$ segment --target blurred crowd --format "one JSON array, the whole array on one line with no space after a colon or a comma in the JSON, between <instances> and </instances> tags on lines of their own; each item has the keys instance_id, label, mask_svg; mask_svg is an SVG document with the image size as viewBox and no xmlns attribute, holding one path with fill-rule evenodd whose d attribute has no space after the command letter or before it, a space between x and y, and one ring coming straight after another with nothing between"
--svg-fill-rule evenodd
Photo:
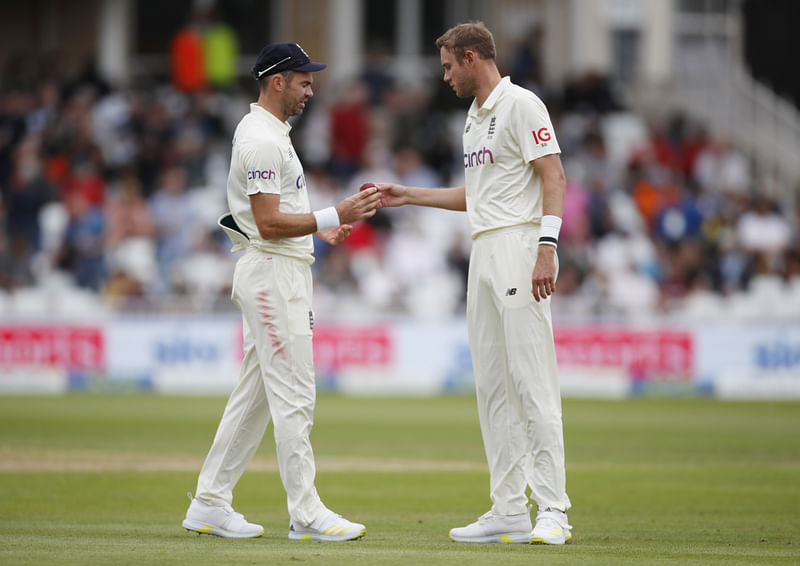
<instances>
[{"instance_id":1,"label":"blurred crowd","mask_svg":"<svg viewBox=\"0 0 800 566\"><path fill-rule=\"evenodd\" d=\"M89 72L77 77L62 77L36 60L8 60L0 80L0 312L3 316L88 315L111 312L228 310L234 257L215 220L227 210L225 193L232 130L257 94L255 85L183 91L167 81L152 88L114 89ZM534 60L523 47L503 67L513 80L535 91L548 104L560 144L568 182L559 257L560 272L553 316L577 318L718 317L775 318L800 316L800 208L788 208L782 192L761 188L753 164L730 140L709 134L702 125L679 114L655 121L625 109L604 77L586 73L556 87L541 85ZM352 193L365 181L397 181L408 185L436 187L463 184L461 133L468 101L459 101L441 81L437 69L413 85L396 79L387 60L376 54L368 59L362 75L345 85L326 84L322 72L307 112L293 122L293 140L304 165L313 208L320 209ZM439 319L463 312L470 242L465 214L411 207L385 210L357 226L346 243L333 248L316 239L315 306L319 316L342 318L401 316Z\"/></svg>"}]
</instances>

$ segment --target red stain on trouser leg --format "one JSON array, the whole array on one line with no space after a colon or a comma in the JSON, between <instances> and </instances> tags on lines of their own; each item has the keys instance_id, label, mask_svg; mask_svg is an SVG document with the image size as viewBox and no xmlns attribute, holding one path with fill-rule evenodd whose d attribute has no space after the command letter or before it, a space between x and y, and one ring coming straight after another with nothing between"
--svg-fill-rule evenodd
<instances>
[{"instance_id":1,"label":"red stain on trouser leg","mask_svg":"<svg viewBox=\"0 0 800 566\"><path fill-rule=\"evenodd\" d=\"M266 329L272 345L275 354L284 359L287 357L285 346L279 335L275 320L275 313L274 306L267 290L262 290L257 293L256 302L259 314Z\"/></svg>"}]
</instances>

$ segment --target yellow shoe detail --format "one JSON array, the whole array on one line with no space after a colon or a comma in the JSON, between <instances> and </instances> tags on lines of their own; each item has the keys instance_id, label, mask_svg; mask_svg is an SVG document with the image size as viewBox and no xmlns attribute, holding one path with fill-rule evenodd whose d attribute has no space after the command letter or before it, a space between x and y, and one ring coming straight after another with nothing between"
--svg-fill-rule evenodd
<instances>
[{"instance_id":1,"label":"yellow shoe detail","mask_svg":"<svg viewBox=\"0 0 800 566\"><path fill-rule=\"evenodd\" d=\"M256 538L261 537L264 533L264 529L262 528L258 534L253 538Z\"/></svg>"},{"instance_id":2,"label":"yellow shoe detail","mask_svg":"<svg viewBox=\"0 0 800 566\"><path fill-rule=\"evenodd\" d=\"M497 537L504 543L512 543L516 542L508 535L506 534L502 534Z\"/></svg>"},{"instance_id":3,"label":"yellow shoe detail","mask_svg":"<svg viewBox=\"0 0 800 566\"><path fill-rule=\"evenodd\" d=\"M214 529L214 527L209 525L205 525L197 529L197 532L202 534L206 534L210 532Z\"/></svg>"},{"instance_id":4,"label":"yellow shoe detail","mask_svg":"<svg viewBox=\"0 0 800 566\"><path fill-rule=\"evenodd\" d=\"M572 537L569 531L563 530L559 528L552 528L549 533L551 536L558 537L562 535L562 533L565 538L565 542L570 541ZM549 542L543 537L532 537L530 540L530 544L554 544Z\"/></svg>"},{"instance_id":5,"label":"yellow shoe detail","mask_svg":"<svg viewBox=\"0 0 800 566\"><path fill-rule=\"evenodd\" d=\"M302 540L311 540L313 536L312 534L305 534L299 539Z\"/></svg>"}]
</instances>

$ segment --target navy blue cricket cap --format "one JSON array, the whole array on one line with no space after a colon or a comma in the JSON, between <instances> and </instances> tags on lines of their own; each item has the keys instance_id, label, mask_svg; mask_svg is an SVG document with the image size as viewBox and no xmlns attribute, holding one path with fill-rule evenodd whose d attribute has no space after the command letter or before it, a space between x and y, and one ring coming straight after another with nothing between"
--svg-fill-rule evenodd
<instances>
[{"instance_id":1,"label":"navy blue cricket cap","mask_svg":"<svg viewBox=\"0 0 800 566\"><path fill-rule=\"evenodd\" d=\"M326 68L326 64L313 62L304 50L296 43L273 43L264 47L259 54L255 64L252 69L253 76L257 81L263 77L287 71L315 72Z\"/></svg>"}]
</instances>

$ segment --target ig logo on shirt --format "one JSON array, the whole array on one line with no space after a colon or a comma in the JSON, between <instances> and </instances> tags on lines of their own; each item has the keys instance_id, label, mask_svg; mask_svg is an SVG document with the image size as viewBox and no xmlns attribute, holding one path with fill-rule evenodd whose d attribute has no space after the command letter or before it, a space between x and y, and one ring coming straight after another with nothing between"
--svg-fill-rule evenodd
<instances>
[{"instance_id":1,"label":"ig logo on shirt","mask_svg":"<svg viewBox=\"0 0 800 566\"><path fill-rule=\"evenodd\" d=\"M548 128L544 127L537 130L532 130L532 134L535 142L538 145L546 146L547 142L551 140L551 135Z\"/></svg>"}]
</instances>

